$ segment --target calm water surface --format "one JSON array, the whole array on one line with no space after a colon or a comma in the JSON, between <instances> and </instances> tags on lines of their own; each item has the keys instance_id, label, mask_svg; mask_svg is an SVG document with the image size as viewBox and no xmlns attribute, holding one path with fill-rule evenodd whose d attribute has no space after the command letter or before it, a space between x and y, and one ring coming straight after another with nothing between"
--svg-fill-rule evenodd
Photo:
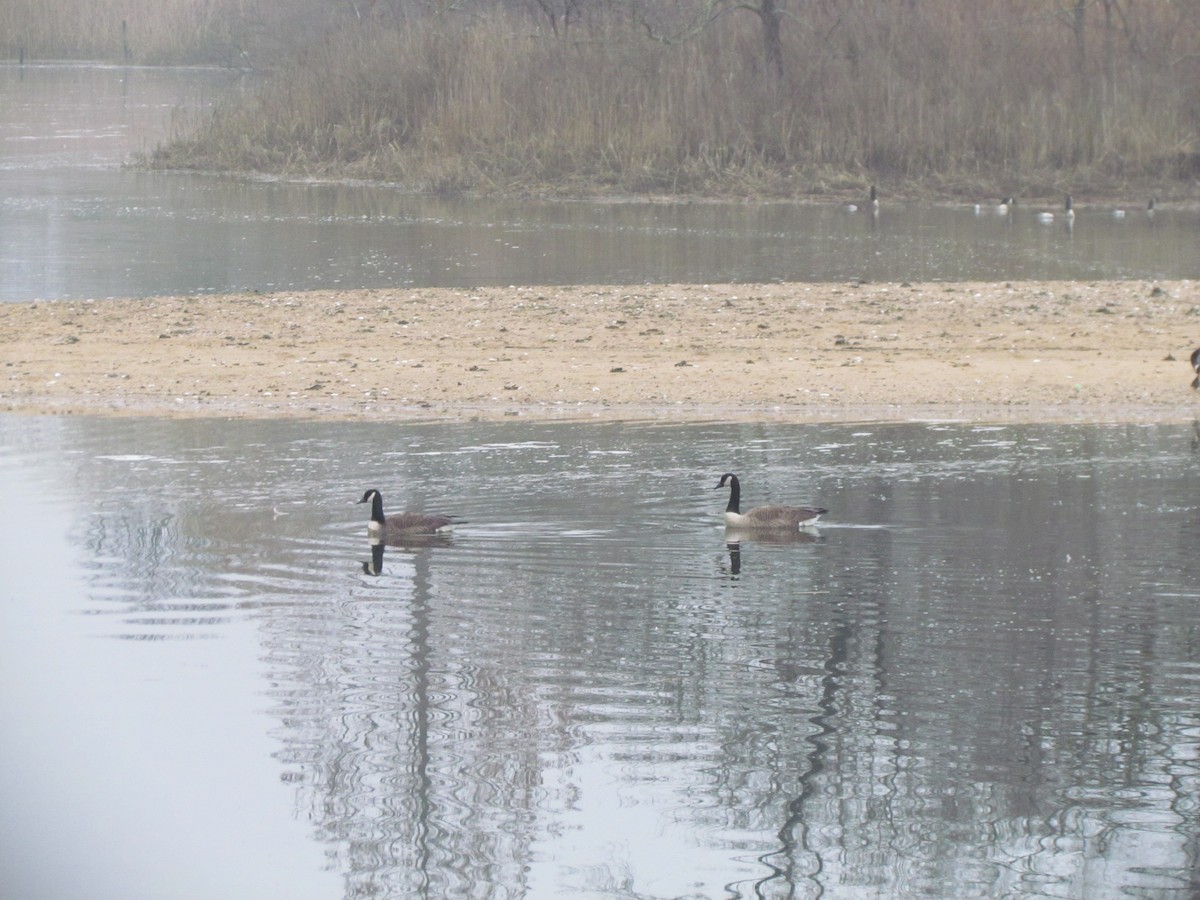
<instances>
[{"instance_id":1,"label":"calm water surface","mask_svg":"<svg viewBox=\"0 0 1200 900\"><path fill-rule=\"evenodd\" d=\"M1192 897L1200 886L1200 429L1189 427L988 427L953 424L793 426L557 424L375 425L0 417L0 572L1 866L11 897L127 897ZM817 502L831 509L824 528L793 541L726 541L718 475L738 471L749 502ZM378 486L390 507L458 512L471 520L448 540L371 551L358 496Z\"/></svg>"},{"instance_id":2,"label":"calm water surface","mask_svg":"<svg viewBox=\"0 0 1200 900\"><path fill-rule=\"evenodd\" d=\"M253 78L223 71L0 64L0 299L89 298L245 290L529 284L788 281L1076 278L1200 278L1200 210L1161 210L1151 223L1144 214L1147 197L1129 197L1127 217L1114 220L1111 207L1089 207L1083 196L1075 228L1038 225L1035 205L1018 207L1011 217L969 207L885 205L879 218L845 212L839 204L699 204L515 202L421 198L384 186L297 184L121 169L131 154L151 149L229 93L252 88Z\"/></svg>"}]
</instances>

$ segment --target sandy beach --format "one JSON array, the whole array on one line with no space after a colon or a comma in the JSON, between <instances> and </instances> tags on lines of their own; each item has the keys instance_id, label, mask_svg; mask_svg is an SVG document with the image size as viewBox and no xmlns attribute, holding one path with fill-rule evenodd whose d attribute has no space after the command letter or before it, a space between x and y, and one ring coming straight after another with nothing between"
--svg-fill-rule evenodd
<instances>
[{"instance_id":1,"label":"sandy beach","mask_svg":"<svg viewBox=\"0 0 1200 900\"><path fill-rule=\"evenodd\" d=\"M564 419L777 420L814 421L940 418L1011 421L1192 421L1200 412L1188 356L1200 342L1200 288L1194 282L1119 282L771 284L534 287L369 290L0 304L0 410L19 413L326 418L396 420L522 416Z\"/></svg>"}]
</instances>

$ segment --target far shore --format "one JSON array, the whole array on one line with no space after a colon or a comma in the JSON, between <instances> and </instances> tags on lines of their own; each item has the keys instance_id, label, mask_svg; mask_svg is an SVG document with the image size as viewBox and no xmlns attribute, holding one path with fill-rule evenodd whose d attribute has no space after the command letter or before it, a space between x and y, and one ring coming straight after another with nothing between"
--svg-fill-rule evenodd
<instances>
[{"instance_id":1,"label":"far shore","mask_svg":"<svg viewBox=\"0 0 1200 900\"><path fill-rule=\"evenodd\" d=\"M1200 342L1200 289L1195 282L1102 281L927 284L777 284L541 287L363 290L0 304L0 410L17 413L393 420L510 418L702 421L723 420L803 421L961 419L977 421L1190 422L1200 416L1200 391L1193 390L1189 355Z\"/></svg>"}]
</instances>

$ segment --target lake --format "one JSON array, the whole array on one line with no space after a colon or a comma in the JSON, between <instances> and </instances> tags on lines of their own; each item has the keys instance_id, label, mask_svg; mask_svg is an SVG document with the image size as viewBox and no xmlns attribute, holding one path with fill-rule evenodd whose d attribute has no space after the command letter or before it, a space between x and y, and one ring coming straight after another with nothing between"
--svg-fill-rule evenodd
<instances>
[{"instance_id":1,"label":"lake","mask_svg":"<svg viewBox=\"0 0 1200 900\"><path fill-rule=\"evenodd\" d=\"M962 897L1190 897L1196 886L1200 774L1200 434L1191 426L774 425L402 424L137 420L0 416L0 491L8 516L3 528L3 865L17 896ZM788 538L730 540L721 523L723 471L741 474L745 502L819 503L831 510L818 529ZM389 508L459 513L469 519L450 538L373 549L359 496L378 486Z\"/></svg>"},{"instance_id":2,"label":"lake","mask_svg":"<svg viewBox=\"0 0 1200 900\"><path fill-rule=\"evenodd\" d=\"M880 216L846 212L841 203L595 203L429 197L385 185L298 183L121 168L132 154L148 151L233 91L252 89L254 78L222 70L17 65L0 66L0 301L344 288L532 284L770 282L1070 279L1175 279L1200 277L1200 209L1161 209L1149 220L1146 197L1128 197L1124 219L1080 194L1075 227L1040 224L1036 216L1047 205L1020 201L1010 216L994 213L996 198L978 198L983 206L900 204L885 198Z\"/></svg>"}]
</instances>

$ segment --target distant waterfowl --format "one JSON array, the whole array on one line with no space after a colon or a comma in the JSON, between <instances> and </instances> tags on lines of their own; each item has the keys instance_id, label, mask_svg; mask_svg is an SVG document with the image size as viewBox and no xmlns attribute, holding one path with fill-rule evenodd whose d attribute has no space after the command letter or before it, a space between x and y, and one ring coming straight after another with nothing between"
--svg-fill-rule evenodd
<instances>
[{"instance_id":1,"label":"distant waterfowl","mask_svg":"<svg viewBox=\"0 0 1200 900\"><path fill-rule=\"evenodd\" d=\"M782 529L795 530L814 525L828 510L818 507L765 506L751 509L744 513L740 513L740 483L738 477L731 473L724 473L715 489L722 489L728 484L730 488L730 498L724 515L725 527L735 529Z\"/></svg>"},{"instance_id":2,"label":"distant waterfowl","mask_svg":"<svg viewBox=\"0 0 1200 900\"><path fill-rule=\"evenodd\" d=\"M371 516L368 526L368 535L374 538L381 538L439 534L448 532L463 521L456 516L446 515L426 515L414 512L406 512L384 517L382 497L378 490L370 489L365 492L359 503L372 503Z\"/></svg>"},{"instance_id":3,"label":"distant waterfowl","mask_svg":"<svg viewBox=\"0 0 1200 900\"><path fill-rule=\"evenodd\" d=\"M1124 219L1126 216L1126 210L1122 208L1116 208L1112 210L1112 214L1113 218L1118 219Z\"/></svg>"},{"instance_id":4,"label":"distant waterfowl","mask_svg":"<svg viewBox=\"0 0 1200 900\"><path fill-rule=\"evenodd\" d=\"M868 202L865 208L874 214L877 214L879 210L879 201L878 201L876 188L873 184L870 188ZM849 212L856 212L860 210L860 205L852 202L845 205L845 210Z\"/></svg>"},{"instance_id":5,"label":"distant waterfowl","mask_svg":"<svg viewBox=\"0 0 1200 900\"><path fill-rule=\"evenodd\" d=\"M1155 216L1157 201L1157 197L1152 197L1148 203L1147 210L1147 219L1153 220Z\"/></svg>"},{"instance_id":6,"label":"distant waterfowl","mask_svg":"<svg viewBox=\"0 0 1200 900\"><path fill-rule=\"evenodd\" d=\"M1075 217L1075 213L1073 207L1073 197L1068 193L1065 198L1063 216L1065 221L1069 224L1073 223ZM1052 223L1055 219L1055 214L1050 211L1040 211L1037 217L1039 222L1046 224Z\"/></svg>"},{"instance_id":7,"label":"distant waterfowl","mask_svg":"<svg viewBox=\"0 0 1200 900\"><path fill-rule=\"evenodd\" d=\"M1191 364L1197 374L1190 386L1194 389L1200 389L1200 348L1193 351L1190 358Z\"/></svg>"},{"instance_id":8,"label":"distant waterfowl","mask_svg":"<svg viewBox=\"0 0 1200 900\"><path fill-rule=\"evenodd\" d=\"M974 211L977 216L983 215L985 211L990 211L997 215L1004 216L1010 214L1015 203L1014 198L1010 196L1002 198L997 204L986 207L981 203L974 203Z\"/></svg>"}]
</instances>

